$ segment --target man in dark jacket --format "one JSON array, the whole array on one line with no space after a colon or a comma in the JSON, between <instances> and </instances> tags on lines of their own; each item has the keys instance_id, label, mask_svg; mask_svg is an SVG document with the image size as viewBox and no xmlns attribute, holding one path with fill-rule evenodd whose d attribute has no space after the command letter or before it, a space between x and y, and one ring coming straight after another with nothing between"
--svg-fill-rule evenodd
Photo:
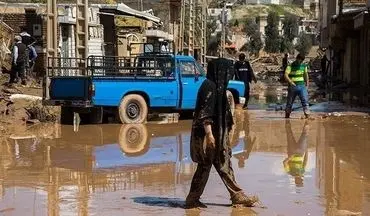
<instances>
[{"instance_id":1,"label":"man in dark jacket","mask_svg":"<svg viewBox=\"0 0 370 216\"><path fill-rule=\"evenodd\" d=\"M27 52L27 47L26 45L22 43L22 39L21 36L16 35L18 36L15 36L15 44L13 48L12 59L12 68L10 76L9 84L12 84L18 82L18 77L20 77L22 81L22 85L26 85L25 70L26 62L28 58L27 57L28 53Z\"/></svg>"},{"instance_id":2,"label":"man in dark jacket","mask_svg":"<svg viewBox=\"0 0 370 216\"><path fill-rule=\"evenodd\" d=\"M229 134L234 123L226 94L228 81L230 80L233 68L232 62L226 59L220 59L213 60L208 63L207 72L207 78L201 86L198 92L192 127L190 146L191 157L194 162L198 163L197 169L193 177L189 194L186 199L186 208L201 207L207 207L199 201L201 195L202 195L209 177L210 172L213 165L219 174L227 189L230 193L232 204L238 204L246 206L253 206L257 200L246 196L240 186L236 183L234 174L231 163L231 154Z\"/></svg>"},{"instance_id":3,"label":"man in dark jacket","mask_svg":"<svg viewBox=\"0 0 370 216\"><path fill-rule=\"evenodd\" d=\"M248 105L250 94L250 84L252 81L253 80L256 84L257 80L253 70L249 62L249 61L246 60L246 58L245 54L241 53L239 56L239 61L236 62L234 67L235 69L235 79L240 81L244 82L245 86L245 92L244 96L246 100L243 108L246 109Z\"/></svg>"}]
</instances>

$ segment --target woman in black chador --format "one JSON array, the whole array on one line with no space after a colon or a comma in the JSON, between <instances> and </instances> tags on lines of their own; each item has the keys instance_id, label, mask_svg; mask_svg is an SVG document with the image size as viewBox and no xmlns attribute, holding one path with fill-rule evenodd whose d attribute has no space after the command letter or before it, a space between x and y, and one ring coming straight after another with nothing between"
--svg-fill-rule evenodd
<instances>
[{"instance_id":1,"label":"woman in black chador","mask_svg":"<svg viewBox=\"0 0 370 216\"><path fill-rule=\"evenodd\" d=\"M192 160L198 164L197 169L193 177L189 194L186 199L186 205L188 208L197 207L207 207L199 201L208 180L212 165L214 166L221 178L230 194L232 203L251 207L258 200L246 196L240 186L236 183L230 159L231 157L231 150L229 146L229 140L228 136L233 124L232 116L229 104L226 95L227 85L233 73L233 66L232 62L226 59L220 58L209 62L207 70L207 78L200 88L198 93L192 128L190 150Z\"/></svg>"}]
</instances>

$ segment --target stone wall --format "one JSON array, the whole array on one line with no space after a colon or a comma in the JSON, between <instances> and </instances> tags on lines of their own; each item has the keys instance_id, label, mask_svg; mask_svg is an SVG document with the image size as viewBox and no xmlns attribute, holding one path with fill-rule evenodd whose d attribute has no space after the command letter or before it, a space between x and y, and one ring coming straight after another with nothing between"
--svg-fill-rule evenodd
<instances>
[{"instance_id":1,"label":"stone wall","mask_svg":"<svg viewBox=\"0 0 370 216\"><path fill-rule=\"evenodd\" d=\"M38 75L42 75L45 73L45 69L46 55L44 51L44 47L46 47L46 21L43 15L37 13L35 9L19 8L19 10L8 10L13 13L5 13L3 21L13 29L15 34L19 34L24 28L32 37L36 38L37 42L35 45L38 54L38 58L36 62L34 70ZM38 32L37 28L41 28L40 32Z\"/></svg>"}]
</instances>

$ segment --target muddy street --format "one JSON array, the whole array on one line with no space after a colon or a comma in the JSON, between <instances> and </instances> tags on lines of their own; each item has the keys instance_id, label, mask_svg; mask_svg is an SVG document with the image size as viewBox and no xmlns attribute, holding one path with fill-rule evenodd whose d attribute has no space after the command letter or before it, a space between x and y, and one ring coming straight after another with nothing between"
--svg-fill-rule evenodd
<instances>
[{"instance_id":1,"label":"muddy street","mask_svg":"<svg viewBox=\"0 0 370 216\"><path fill-rule=\"evenodd\" d=\"M189 189L191 179L196 166L190 160L189 145L191 121L182 121L177 124L117 125L87 125L76 128L51 124L42 124L31 127L28 131L2 138L0 167L1 189L0 211L2 215L176 215L366 215L370 214L370 172L368 168L370 151L369 124L367 117L333 117L310 121L295 119L287 120L263 113L264 111L236 112L237 125L232 130L233 165L238 182L250 194L258 195L263 206L252 208L231 208L228 194L216 172L213 170L202 200L208 205L208 209L196 210L183 210L184 199Z\"/></svg>"}]
</instances>

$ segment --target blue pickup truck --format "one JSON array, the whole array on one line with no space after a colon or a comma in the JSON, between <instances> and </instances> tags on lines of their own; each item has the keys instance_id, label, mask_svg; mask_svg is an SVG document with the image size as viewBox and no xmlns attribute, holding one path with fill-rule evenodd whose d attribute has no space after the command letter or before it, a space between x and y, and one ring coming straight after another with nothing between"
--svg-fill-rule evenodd
<instances>
[{"instance_id":1,"label":"blue pickup truck","mask_svg":"<svg viewBox=\"0 0 370 216\"><path fill-rule=\"evenodd\" d=\"M48 59L48 70L45 82L43 104L53 106L61 106L61 124L72 124L74 113L79 113L83 123L99 124L103 122L104 115L114 113L122 123L146 123L148 113L175 112L191 114L195 107L198 89L206 78L204 69L190 56L177 55L166 53L157 54L149 53L135 56L125 57L90 56L85 62L83 67L78 64L82 59L70 58L56 58L52 57ZM230 80L228 88L228 97L232 107L243 101L244 91L244 84L238 81Z\"/></svg>"}]
</instances>

